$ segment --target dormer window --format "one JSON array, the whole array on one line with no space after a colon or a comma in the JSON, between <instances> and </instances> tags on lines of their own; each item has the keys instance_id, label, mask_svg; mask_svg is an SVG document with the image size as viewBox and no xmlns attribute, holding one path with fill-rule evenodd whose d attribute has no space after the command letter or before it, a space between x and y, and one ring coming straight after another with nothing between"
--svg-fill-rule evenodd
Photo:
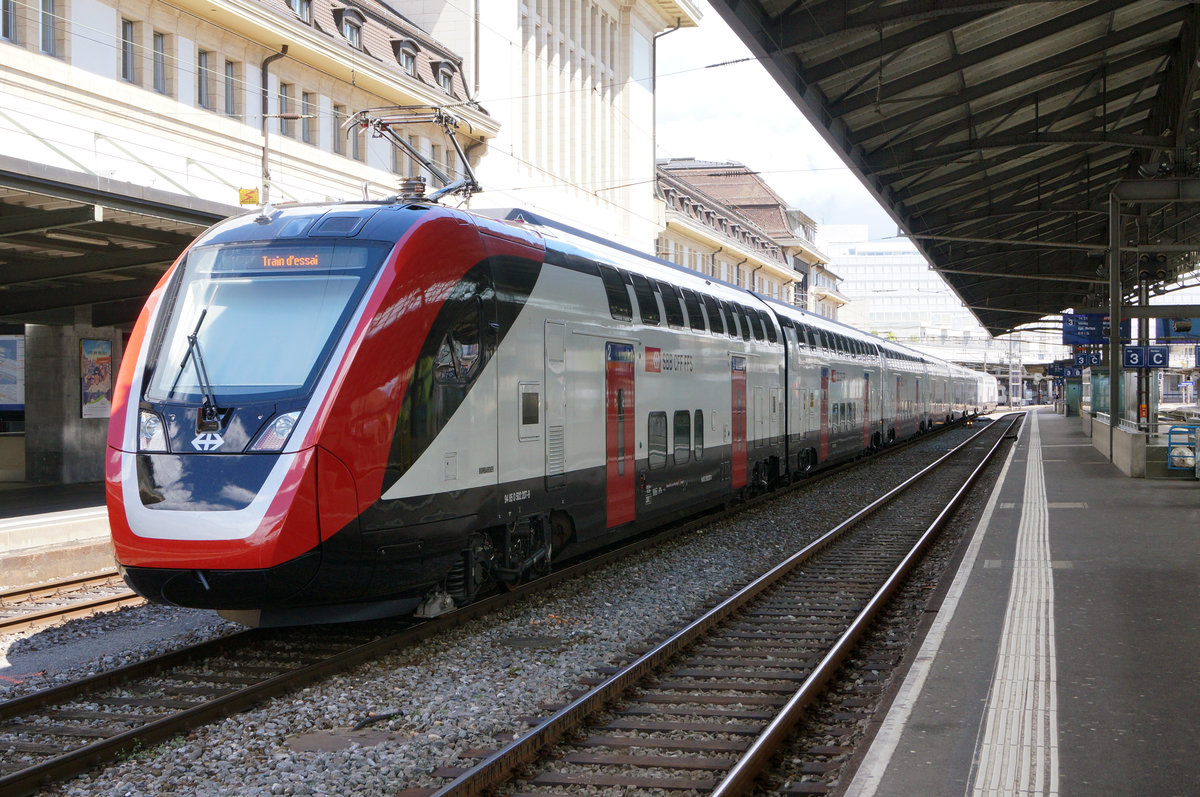
<instances>
[{"instance_id":1,"label":"dormer window","mask_svg":"<svg viewBox=\"0 0 1200 797\"><path fill-rule=\"evenodd\" d=\"M365 18L356 10L350 8L334 9L334 16L339 30L350 46L356 49L362 49L362 30Z\"/></svg>"},{"instance_id":2,"label":"dormer window","mask_svg":"<svg viewBox=\"0 0 1200 797\"><path fill-rule=\"evenodd\" d=\"M449 62L441 61L432 64L434 76L438 84L445 94L453 96L454 76L455 68L453 64Z\"/></svg>"},{"instance_id":3,"label":"dormer window","mask_svg":"<svg viewBox=\"0 0 1200 797\"><path fill-rule=\"evenodd\" d=\"M289 0L291 10L295 13L299 20L305 23L311 23L312 18L311 11L311 0Z\"/></svg>"},{"instance_id":4,"label":"dormer window","mask_svg":"<svg viewBox=\"0 0 1200 797\"><path fill-rule=\"evenodd\" d=\"M416 77L417 73L417 61L418 47L414 41L406 39L404 40L392 40L392 46L397 62L403 71L411 76Z\"/></svg>"}]
</instances>

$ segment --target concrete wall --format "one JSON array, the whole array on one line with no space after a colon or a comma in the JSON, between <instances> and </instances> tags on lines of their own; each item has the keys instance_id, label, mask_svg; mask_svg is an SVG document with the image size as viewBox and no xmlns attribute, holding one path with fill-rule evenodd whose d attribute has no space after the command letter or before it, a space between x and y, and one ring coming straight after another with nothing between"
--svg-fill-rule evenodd
<instances>
[{"instance_id":1,"label":"concrete wall","mask_svg":"<svg viewBox=\"0 0 1200 797\"><path fill-rule=\"evenodd\" d=\"M1147 437L1144 433L1130 432L1118 428L1113 430L1112 455L1112 462L1119 470L1127 476L1135 478L1146 478L1146 455Z\"/></svg>"},{"instance_id":2,"label":"concrete wall","mask_svg":"<svg viewBox=\"0 0 1200 797\"><path fill-rule=\"evenodd\" d=\"M90 310L79 310L73 326L50 326L30 325L26 326L26 364L25 477L27 481L42 483L75 483L103 480L108 418L82 418L81 391L80 341L85 338L112 341L112 377L115 381L122 352L122 335L114 328L97 328L90 325Z\"/></svg>"}]
</instances>

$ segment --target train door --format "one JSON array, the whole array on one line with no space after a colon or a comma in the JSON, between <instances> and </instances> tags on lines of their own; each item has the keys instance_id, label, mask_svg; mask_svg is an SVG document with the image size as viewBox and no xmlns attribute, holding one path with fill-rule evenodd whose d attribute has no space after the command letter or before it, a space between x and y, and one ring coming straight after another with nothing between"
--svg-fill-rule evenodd
<instances>
[{"instance_id":1,"label":"train door","mask_svg":"<svg viewBox=\"0 0 1200 797\"><path fill-rule=\"evenodd\" d=\"M765 408L765 389L759 385L751 389L752 399L750 407L752 415L749 423L753 436L752 447L757 448L767 444L765 425L767 416Z\"/></svg>"},{"instance_id":2,"label":"train door","mask_svg":"<svg viewBox=\"0 0 1200 797\"><path fill-rule=\"evenodd\" d=\"M635 480L634 457L635 453L634 392L634 348L632 344L607 342L605 346L606 436L606 527L610 528L633 521L635 517Z\"/></svg>"},{"instance_id":3,"label":"train door","mask_svg":"<svg viewBox=\"0 0 1200 797\"><path fill-rule=\"evenodd\" d=\"M820 370L821 376L820 385L819 419L820 427L819 431L818 452L819 461L823 462L828 459L830 450L829 400L830 378L830 369L823 366Z\"/></svg>"},{"instance_id":4,"label":"train door","mask_svg":"<svg viewBox=\"0 0 1200 797\"><path fill-rule=\"evenodd\" d=\"M563 322L547 321L545 325L545 401L546 429L545 446L546 468L546 488L550 490L563 488L566 484L566 410L567 400L565 354L565 326Z\"/></svg>"},{"instance_id":5,"label":"train door","mask_svg":"<svg viewBox=\"0 0 1200 797\"><path fill-rule=\"evenodd\" d=\"M870 421L871 414L870 411L870 372L864 369L863 380L863 411L862 426L863 434L862 441L863 449L869 449L871 445L870 434L871 434Z\"/></svg>"},{"instance_id":6,"label":"train door","mask_svg":"<svg viewBox=\"0 0 1200 797\"><path fill-rule=\"evenodd\" d=\"M731 371L732 393L731 399L732 445L732 487L736 489L745 486L747 479L747 455L746 444L747 422L746 357L734 356L731 359Z\"/></svg>"},{"instance_id":7,"label":"train door","mask_svg":"<svg viewBox=\"0 0 1200 797\"><path fill-rule=\"evenodd\" d=\"M774 445L778 445L783 432L782 428L782 411L784 390L773 386L770 390L769 427L770 442Z\"/></svg>"}]
</instances>

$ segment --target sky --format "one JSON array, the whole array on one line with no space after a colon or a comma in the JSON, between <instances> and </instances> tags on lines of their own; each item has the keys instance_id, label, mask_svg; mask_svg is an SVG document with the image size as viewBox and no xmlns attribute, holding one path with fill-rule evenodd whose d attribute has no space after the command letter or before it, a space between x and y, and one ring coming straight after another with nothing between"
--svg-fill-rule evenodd
<instances>
[{"instance_id":1,"label":"sky","mask_svg":"<svg viewBox=\"0 0 1200 797\"><path fill-rule=\"evenodd\" d=\"M713 8L703 0L696 0L703 15L699 28L684 28L657 39L657 156L740 162L762 174L765 181L790 204L821 224L868 224L872 240L896 236L896 225L799 111Z\"/></svg>"}]
</instances>

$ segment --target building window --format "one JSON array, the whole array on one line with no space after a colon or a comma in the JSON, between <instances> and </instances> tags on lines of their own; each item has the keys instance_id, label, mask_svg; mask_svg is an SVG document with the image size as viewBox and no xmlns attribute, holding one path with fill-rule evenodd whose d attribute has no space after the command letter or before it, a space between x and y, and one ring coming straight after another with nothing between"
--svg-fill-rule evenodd
<instances>
[{"instance_id":1,"label":"building window","mask_svg":"<svg viewBox=\"0 0 1200 797\"><path fill-rule=\"evenodd\" d=\"M279 86L278 99L279 131L282 135L290 137L294 135L294 127L291 119L284 118L284 115L292 113L291 103L294 90L293 85L280 82Z\"/></svg>"},{"instance_id":2,"label":"building window","mask_svg":"<svg viewBox=\"0 0 1200 797\"><path fill-rule=\"evenodd\" d=\"M39 29L40 48L43 53L51 55L57 55L58 48L57 44L58 28L56 9L56 0L40 0Z\"/></svg>"},{"instance_id":3,"label":"building window","mask_svg":"<svg viewBox=\"0 0 1200 797\"><path fill-rule=\"evenodd\" d=\"M225 64L224 101L224 113L229 116L239 116L239 93L238 89L240 81L239 77L240 67L238 63L226 60Z\"/></svg>"},{"instance_id":4,"label":"building window","mask_svg":"<svg viewBox=\"0 0 1200 797\"><path fill-rule=\"evenodd\" d=\"M339 15L338 23L340 31L350 46L356 49L362 49L362 31L363 19L354 9L340 9L340 14L335 10L335 14Z\"/></svg>"},{"instance_id":5,"label":"building window","mask_svg":"<svg viewBox=\"0 0 1200 797\"><path fill-rule=\"evenodd\" d=\"M408 177L413 178L420 176L422 167L419 161L410 154L408 157L409 169ZM422 152L420 136L409 136L409 143L415 152Z\"/></svg>"},{"instance_id":6,"label":"building window","mask_svg":"<svg viewBox=\"0 0 1200 797\"><path fill-rule=\"evenodd\" d=\"M333 122L332 151L336 154L345 154L345 141L346 131L341 128L346 120L346 109L344 105L335 104L332 106Z\"/></svg>"},{"instance_id":7,"label":"building window","mask_svg":"<svg viewBox=\"0 0 1200 797\"><path fill-rule=\"evenodd\" d=\"M350 142L350 157L357 161L365 161L365 149L362 145L362 139L359 128L356 125L349 130Z\"/></svg>"},{"instance_id":8,"label":"building window","mask_svg":"<svg viewBox=\"0 0 1200 797\"><path fill-rule=\"evenodd\" d=\"M202 107L212 109L213 101L211 89L212 79L210 69L210 59L211 55L210 51L199 50L197 58L197 104Z\"/></svg>"},{"instance_id":9,"label":"building window","mask_svg":"<svg viewBox=\"0 0 1200 797\"><path fill-rule=\"evenodd\" d=\"M166 61L166 34L154 31L152 48L153 86L156 91L164 94L168 93Z\"/></svg>"},{"instance_id":10,"label":"building window","mask_svg":"<svg viewBox=\"0 0 1200 797\"><path fill-rule=\"evenodd\" d=\"M394 40L392 43L393 51L398 64L402 70L411 76L415 77L417 73L417 55L418 49L414 41L407 40Z\"/></svg>"},{"instance_id":11,"label":"building window","mask_svg":"<svg viewBox=\"0 0 1200 797\"><path fill-rule=\"evenodd\" d=\"M0 35L4 39L11 42L17 42L17 21L15 0L0 0Z\"/></svg>"},{"instance_id":12,"label":"building window","mask_svg":"<svg viewBox=\"0 0 1200 797\"><path fill-rule=\"evenodd\" d=\"M453 72L448 69L443 69L438 72L438 84L447 95L453 95Z\"/></svg>"},{"instance_id":13,"label":"building window","mask_svg":"<svg viewBox=\"0 0 1200 797\"><path fill-rule=\"evenodd\" d=\"M126 19L121 19L121 76L123 80L130 82L136 82L135 26L133 21Z\"/></svg>"},{"instance_id":14,"label":"building window","mask_svg":"<svg viewBox=\"0 0 1200 797\"><path fill-rule=\"evenodd\" d=\"M310 144L317 144L316 124L316 108L315 97L312 92L302 92L301 99L301 110L302 118L300 121L302 142Z\"/></svg>"},{"instance_id":15,"label":"building window","mask_svg":"<svg viewBox=\"0 0 1200 797\"><path fill-rule=\"evenodd\" d=\"M290 6L293 11L300 20L305 23L311 23L311 0L290 0Z\"/></svg>"}]
</instances>

